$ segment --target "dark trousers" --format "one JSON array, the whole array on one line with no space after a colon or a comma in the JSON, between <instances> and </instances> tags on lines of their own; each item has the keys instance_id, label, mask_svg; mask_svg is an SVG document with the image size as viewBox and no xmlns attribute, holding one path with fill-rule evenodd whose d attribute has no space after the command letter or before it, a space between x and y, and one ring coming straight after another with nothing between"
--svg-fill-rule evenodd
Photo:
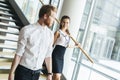
<instances>
[{"instance_id":1,"label":"dark trousers","mask_svg":"<svg viewBox=\"0 0 120 80\"><path fill-rule=\"evenodd\" d=\"M30 70L30 69L23 67L25 66L18 65L18 67L16 68L14 80L38 80L40 76L40 70L37 70L33 71L35 70Z\"/></svg>"}]
</instances>

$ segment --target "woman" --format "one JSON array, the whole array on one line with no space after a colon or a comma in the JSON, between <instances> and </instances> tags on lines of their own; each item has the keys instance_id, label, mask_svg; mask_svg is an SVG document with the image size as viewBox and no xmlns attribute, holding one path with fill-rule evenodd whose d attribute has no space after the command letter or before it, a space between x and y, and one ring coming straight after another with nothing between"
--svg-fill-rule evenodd
<instances>
[{"instance_id":1,"label":"woman","mask_svg":"<svg viewBox=\"0 0 120 80\"><path fill-rule=\"evenodd\" d=\"M60 80L61 74L63 69L64 59L64 55L65 51L68 46L70 39L69 35L71 34L69 33L68 29L70 21L70 17L68 16L63 16L61 19L60 23L60 27L59 30L55 32L54 39L54 45L55 47L52 54L52 60L53 66L52 64L53 76L53 80Z\"/></svg>"}]
</instances>

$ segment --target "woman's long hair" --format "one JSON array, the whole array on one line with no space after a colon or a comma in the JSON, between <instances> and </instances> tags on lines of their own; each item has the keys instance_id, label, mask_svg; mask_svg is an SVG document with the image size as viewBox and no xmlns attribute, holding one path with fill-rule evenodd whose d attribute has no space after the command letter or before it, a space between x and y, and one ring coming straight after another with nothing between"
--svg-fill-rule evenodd
<instances>
[{"instance_id":1,"label":"woman's long hair","mask_svg":"<svg viewBox=\"0 0 120 80\"><path fill-rule=\"evenodd\" d=\"M70 21L70 17L65 15L61 18L60 23L60 25L59 29L63 29L62 28L61 22L65 19L69 19ZM66 29L66 32L69 36L70 34L70 33L68 29Z\"/></svg>"}]
</instances>

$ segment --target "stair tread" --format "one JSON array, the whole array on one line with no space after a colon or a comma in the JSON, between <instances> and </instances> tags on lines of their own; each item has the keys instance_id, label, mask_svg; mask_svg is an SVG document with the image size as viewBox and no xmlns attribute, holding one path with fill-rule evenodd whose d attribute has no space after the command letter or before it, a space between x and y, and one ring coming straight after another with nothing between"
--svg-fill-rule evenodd
<instances>
[{"instance_id":1,"label":"stair tread","mask_svg":"<svg viewBox=\"0 0 120 80\"><path fill-rule=\"evenodd\" d=\"M20 31L11 31L4 29L0 28L0 32L4 32L13 34L17 34L18 36L19 32Z\"/></svg>"},{"instance_id":2,"label":"stair tread","mask_svg":"<svg viewBox=\"0 0 120 80\"><path fill-rule=\"evenodd\" d=\"M0 80L8 80L8 74L0 74Z\"/></svg>"},{"instance_id":3,"label":"stair tread","mask_svg":"<svg viewBox=\"0 0 120 80\"><path fill-rule=\"evenodd\" d=\"M14 25L12 25L5 23L0 22L0 26L4 26L11 27L20 28L18 26Z\"/></svg>"},{"instance_id":4,"label":"stair tread","mask_svg":"<svg viewBox=\"0 0 120 80\"><path fill-rule=\"evenodd\" d=\"M10 69L12 62L0 62L0 69L3 70Z\"/></svg>"},{"instance_id":5,"label":"stair tread","mask_svg":"<svg viewBox=\"0 0 120 80\"><path fill-rule=\"evenodd\" d=\"M10 9L6 8L0 7L0 10L7 11L12 11Z\"/></svg>"},{"instance_id":6,"label":"stair tread","mask_svg":"<svg viewBox=\"0 0 120 80\"><path fill-rule=\"evenodd\" d=\"M3 40L13 41L17 42L18 40L18 38L14 38L5 36L0 36L0 39Z\"/></svg>"},{"instance_id":7,"label":"stair tread","mask_svg":"<svg viewBox=\"0 0 120 80\"><path fill-rule=\"evenodd\" d=\"M3 58L8 58L13 59L15 54L14 52L0 52L0 57Z\"/></svg>"},{"instance_id":8,"label":"stair tread","mask_svg":"<svg viewBox=\"0 0 120 80\"><path fill-rule=\"evenodd\" d=\"M4 52L0 51L0 54L15 54L15 52Z\"/></svg>"},{"instance_id":9,"label":"stair tread","mask_svg":"<svg viewBox=\"0 0 120 80\"><path fill-rule=\"evenodd\" d=\"M0 39L3 40L15 41L16 43L18 40L18 38L13 37L1 36L0 34Z\"/></svg>"},{"instance_id":10,"label":"stair tread","mask_svg":"<svg viewBox=\"0 0 120 80\"><path fill-rule=\"evenodd\" d=\"M7 1L3 0L0 0L0 4L1 2L5 3Z\"/></svg>"},{"instance_id":11,"label":"stair tread","mask_svg":"<svg viewBox=\"0 0 120 80\"><path fill-rule=\"evenodd\" d=\"M17 49L17 45L9 45L11 44L7 45L9 44L4 44L0 43L0 48L11 49L16 50Z\"/></svg>"},{"instance_id":12,"label":"stair tread","mask_svg":"<svg viewBox=\"0 0 120 80\"><path fill-rule=\"evenodd\" d=\"M7 74L3 73L5 74L0 74L0 80L8 80L8 75L10 74L5 73ZM42 75L41 74L39 80L46 80L46 77Z\"/></svg>"},{"instance_id":13,"label":"stair tread","mask_svg":"<svg viewBox=\"0 0 120 80\"><path fill-rule=\"evenodd\" d=\"M3 20L9 21L16 22L16 20L4 17L0 16L0 19Z\"/></svg>"},{"instance_id":14,"label":"stair tread","mask_svg":"<svg viewBox=\"0 0 120 80\"><path fill-rule=\"evenodd\" d=\"M4 3L0 3L0 7L1 6L9 7L10 6Z\"/></svg>"},{"instance_id":15,"label":"stair tread","mask_svg":"<svg viewBox=\"0 0 120 80\"><path fill-rule=\"evenodd\" d=\"M7 16L13 16L13 14L7 13L0 11L0 14Z\"/></svg>"}]
</instances>

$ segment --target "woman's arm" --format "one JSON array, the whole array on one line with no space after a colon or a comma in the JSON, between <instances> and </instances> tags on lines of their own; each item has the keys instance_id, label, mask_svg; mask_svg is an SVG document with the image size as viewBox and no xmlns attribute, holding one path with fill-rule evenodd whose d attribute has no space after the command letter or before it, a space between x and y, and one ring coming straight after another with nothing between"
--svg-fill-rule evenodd
<instances>
[{"instance_id":1,"label":"woman's arm","mask_svg":"<svg viewBox=\"0 0 120 80\"><path fill-rule=\"evenodd\" d=\"M56 40L57 42L57 37L58 39L60 35L59 31L56 31L54 35L54 41L53 45L55 45Z\"/></svg>"}]
</instances>

